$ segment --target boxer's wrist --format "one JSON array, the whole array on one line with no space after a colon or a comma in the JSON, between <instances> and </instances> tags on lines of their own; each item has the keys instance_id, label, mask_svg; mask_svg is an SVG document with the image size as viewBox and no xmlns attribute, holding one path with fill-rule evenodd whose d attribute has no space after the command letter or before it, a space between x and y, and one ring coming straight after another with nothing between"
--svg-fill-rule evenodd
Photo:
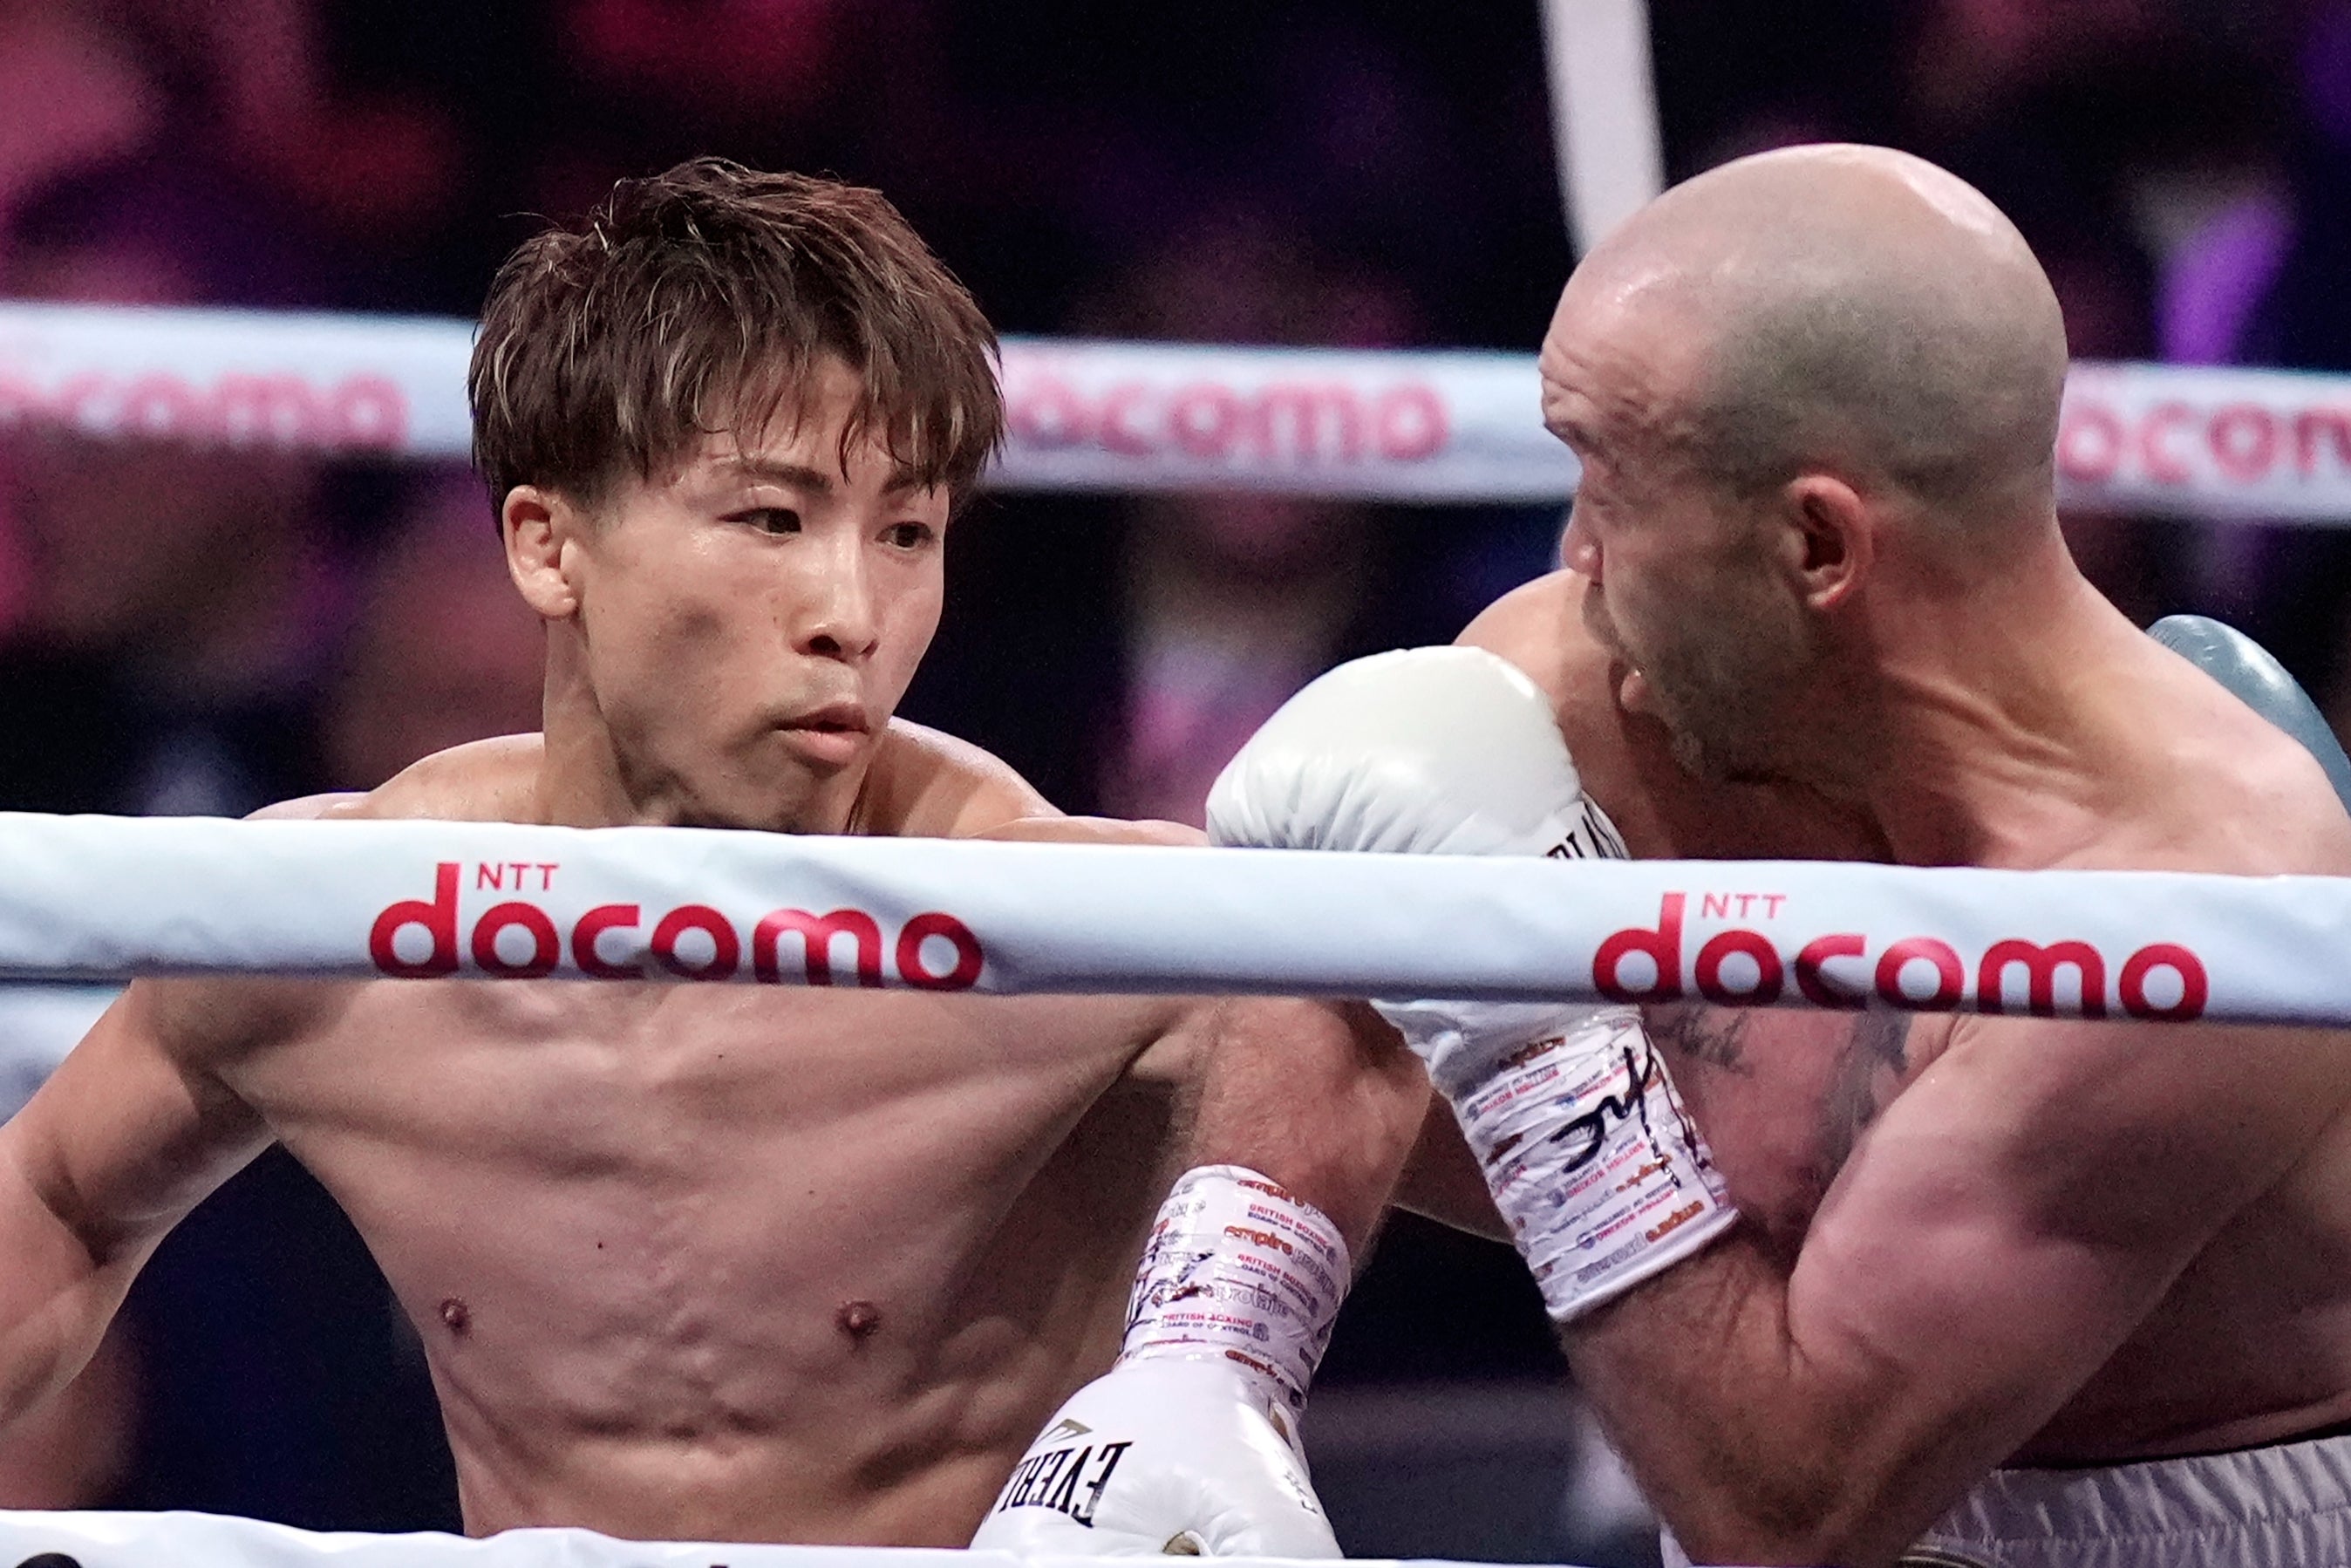
<instances>
[{"instance_id":1,"label":"boxer's wrist","mask_svg":"<svg viewBox=\"0 0 2351 1568\"><path fill-rule=\"evenodd\" d=\"M1659 1054L1633 1007L1597 1007L1553 1013L1550 1029L1517 1038L1482 1036L1476 1052L1459 1054L1439 1080L1496 1204L1556 1321L1568 1323L1699 1249L1736 1221L1737 1213L1709 1152L1680 1102Z\"/></svg>"},{"instance_id":2,"label":"boxer's wrist","mask_svg":"<svg viewBox=\"0 0 2351 1568\"><path fill-rule=\"evenodd\" d=\"M1259 1173L1237 1166L1207 1166L1191 1169L1176 1183L1152 1227L1135 1278L1119 1364L1167 1359L1213 1359L1227 1361L1264 1390L1273 1409L1301 1410L1349 1282L1348 1247L1328 1217Z\"/></svg>"}]
</instances>

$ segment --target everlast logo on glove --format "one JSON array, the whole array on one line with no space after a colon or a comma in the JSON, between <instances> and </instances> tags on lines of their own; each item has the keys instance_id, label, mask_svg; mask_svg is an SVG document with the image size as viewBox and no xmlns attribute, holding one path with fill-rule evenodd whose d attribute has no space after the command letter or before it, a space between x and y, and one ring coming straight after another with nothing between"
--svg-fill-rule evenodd
<instances>
[{"instance_id":1,"label":"everlast logo on glove","mask_svg":"<svg viewBox=\"0 0 2351 1568\"><path fill-rule=\"evenodd\" d=\"M1083 1527L1092 1528L1095 1511L1115 1469L1132 1445L1128 1440L1092 1445L1071 1445L1029 1455L1014 1472L994 1511L1000 1513L1015 1508L1040 1507L1053 1509ZM1089 1429L1066 1421L1062 1426L1076 1427L1071 1437Z\"/></svg>"},{"instance_id":2,"label":"everlast logo on glove","mask_svg":"<svg viewBox=\"0 0 2351 1568\"><path fill-rule=\"evenodd\" d=\"M1994 941L1970 964L1951 944L1932 936L1906 936L1873 952L1874 940L1861 933L1834 933L1812 937L1787 955L1762 931L1733 926L1710 936L1686 962L1684 931L1687 894L1665 893L1656 926L1619 929L1602 940L1593 957L1593 982L1599 994L1618 1003L1667 1002L1696 996L1719 1005L1769 1005L1779 998L1790 977L1803 998L1819 1007L1860 1009L1875 1002L1914 1011L1954 1011L1965 1006L1980 1012L2105 1018L2112 1000L2131 1018L2185 1021L2201 1016L2210 992L2207 970L2193 950L2173 943L2150 943L2123 958L2110 994L2106 955L2086 941L2034 942L2012 938ZM1779 916L1782 894L1702 894L1700 917L1729 918L1735 902L1743 918L1759 904L1767 921ZM2061 973L2070 979L2079 1005L2060 1009L2057 992ZM1847 979L1828 973L1828 965L1840 959L1855 961L1859 971ZM2007 992L2011 976L2022 974L2022 1006Z\"/></svg>"}]
</instances>

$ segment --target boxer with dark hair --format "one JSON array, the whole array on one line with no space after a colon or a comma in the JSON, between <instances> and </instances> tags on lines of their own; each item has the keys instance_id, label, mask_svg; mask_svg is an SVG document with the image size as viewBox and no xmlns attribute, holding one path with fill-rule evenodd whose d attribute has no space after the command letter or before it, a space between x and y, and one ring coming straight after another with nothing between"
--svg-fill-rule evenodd
<instances>
[{"instance_id":1,"label":"boxer with dark hair","mask_svg":"<svg viewBox=\"0 0 2351 1568\"><path fill-rule=\"evenodd\" d=\"M1583 465L1561 573L1506 597L1452 648L1387 656L1328 674L1259 733L1218 785L1210 825L1224 841L1452 852L1633 854L1692 858L1879 858L1911 864L2351 874L2351 822L2313 754L2125 619L2078 572L2056 524L2053 459L2066 353L2056 298L2021 235L1986 199L1938 168L1885 150L1827 146L1742 159L1671 191L1595 248L1569 282L1541 354L1545 419ZM2351 1056L2344 1031L1922 1013L1539 1008L1427 1002L1388 1009L1452 1103L1498 1207L1539 1277L1581 1385L1673 1532L1702 1562L1885 1564L1924 1540L1919 1563L2188 1568L2351 1562ZM2079 959L2045 949L2004 971L2010 1009L2105 982Z\"/></svg>"},{"instance_id":2,"label":"boxer with dark hair","mask_svg":"<svg viewBox=\"0 0 2351 1568\"><path fill-rule=\"evenodd\" d=\"M273 1138L313 1170L353 1218L423 1339L453 1448L468 1529L577 1524L627 1537L961 1546L987 1514L1060 1520L1098 1546L1327 1554L1336 1547L1305 1483L1292 1418L1341 1290L1423 1114L1426 1082L1403 1052L1366 1049L1322 1007L1119 998L1005 998L634 983L221 980L136 983L0 1136L0 1416L16 1416L73 1375L162 1234ZM706 161L622 186L587 224L530 241L498 275L473 363L478 449L513 580L547 628L543 734L440 753L364 796L296 802L277 813L914 836L1184 841L1186 830L1065 819L992 757L892 716L938 623L949 519L998 440L993 335L972 299L876 193ZM1320 1281L1266 1309L1269 1354L1237 1361L1159 1287L1176 1251L1196 1283L1239 1267L1220 1226L1235 1206L1322 1250ZM1021 1458L1050 1414L1123 1343L1151 1406ZM1266 1139L1267 1107L1220 1070L1258 1037L1283 1040L1280 1077L1322 1131ZM1164 1196L1188 1165L1142 1275L1136 1260Z\"/></svg>"}]
</instances>

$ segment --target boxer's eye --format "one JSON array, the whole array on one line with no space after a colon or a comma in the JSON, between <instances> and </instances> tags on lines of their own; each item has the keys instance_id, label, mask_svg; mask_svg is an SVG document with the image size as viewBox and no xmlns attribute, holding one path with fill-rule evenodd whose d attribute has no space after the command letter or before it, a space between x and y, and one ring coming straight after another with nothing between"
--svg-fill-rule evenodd
<instances>
[{"instance_id":1,"label":"boxer's eye","mask_svg":"<svg viewBox=\"0 0 2351 1568\"><path fill-rule=\"evenodd\" d=\"M802 528L801 519L797 510L782 507L757 507L729 515L727 521L743 523L771 535L798 534Z\"/></svg>"},{"instance_id":2,"label":"boxer's eye","mask_svg":"<svg viewBox=\"0 0 2351 1568\"><path fill-rule=\"evenodd\" d=\"M935 530L926 523L909 521L893 524L884 530L883 537L885 542L898 549L911 550L924 548L935 538Z\"/></svg>"}]
</instances>

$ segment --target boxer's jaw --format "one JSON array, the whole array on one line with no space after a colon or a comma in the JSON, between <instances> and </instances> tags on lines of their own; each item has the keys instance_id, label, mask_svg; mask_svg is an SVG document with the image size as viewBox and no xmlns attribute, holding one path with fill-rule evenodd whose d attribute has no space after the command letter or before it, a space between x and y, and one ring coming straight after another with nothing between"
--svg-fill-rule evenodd
<instances>
[{"instance_id":1,"label":"boxer's jaw","mask_svg":"<svg viewBox=\"0 0 2351 1568\"><path fill-rule=\"evenodd\" d=\"M1685 770L1713 782L1788 778L1814 658L1813 637L1772 562L1764 500L1738 492L1699 460L1698 410L1708 373L1700 332L1671 272L1604 259L1579 271L1563 295L1540 357L1545 423L1577 455L1583 471L1561 550L1563 564L1587 578L1583 611L1586 627L1612 659L1615 701L1626 712L1661 722Z\"/></svg>"},{"instance_id":2,"label":"boxer's jaw","mask_svg":"<svg viewBox=\"0 0 2351 1568\"><path fill-rule=\"evenodd\" d=\"M945 491L911 486L871 438L842 439L856 390L847 368L832 363L799 410L789 406L756 435L714 434L665 474L623 479L574 530L562 557L574 607L550 622L549 768L571 767L576 778L549 779L543 794L575 801L579 814L613 821L821 832L848 831L866 773L939 620L948 504Z\"/></svg>"}]
</instances>

